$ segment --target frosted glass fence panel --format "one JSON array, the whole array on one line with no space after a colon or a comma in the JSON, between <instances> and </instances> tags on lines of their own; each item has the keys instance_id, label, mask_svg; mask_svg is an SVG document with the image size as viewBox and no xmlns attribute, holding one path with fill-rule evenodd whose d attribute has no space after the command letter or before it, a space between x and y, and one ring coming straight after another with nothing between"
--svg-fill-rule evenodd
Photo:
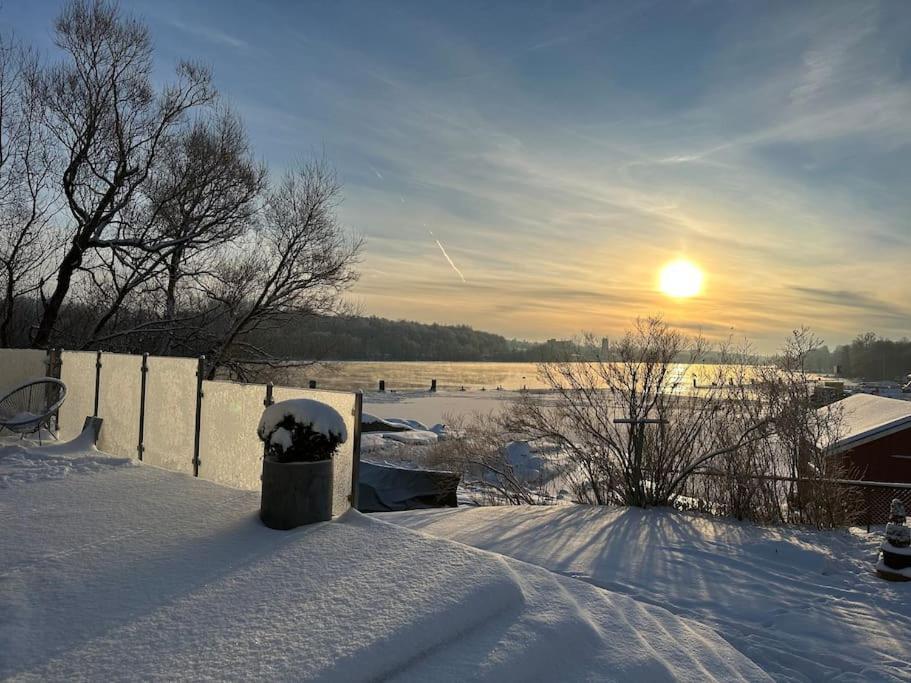
<instances>
[{"instance_id":1,"label":"frosted glass fence panel","mask_svg":"<svg viewBox=\"0 0 911 683\"><path fill-rule=\"evenodd\" d=\"M86 417L94 414L94 401L96 358L96 352L75 352L63 351L61 359L61 379L67 387L67 396L59 412L59 421L60 425L58 437L62 440L68 440L76 437L81 431Z\"/></svg>"},{"instance_id":2,"label":"frosted glass fence panel","mask_svg":"<svg viewBox=\"0 0 911 683\"><path fill-rule=\"evenodd\" d=\"M338 515L343 513L351 507L349 497L352 491L352 480L355 455L357 451L355 447L356 422L355 415L357 395L353 393L295 388L275 387L273 393L273 400L277 402L290 399L305 398L331 405L344 419L348 437L347 442L341 445L333 460L334 477L335 483L334 489L333 514Z\"/></svg>"},{"instance_id":3,"label":"frosted glass fence panel","mask_svg":"<svg viewBox=\"0 0 911 683\"><path fill-rule=\"evenodd\" d=\"M99 407L98 416L104 419L97 447L107 453L124 457L137 457L139 412L141 388L141 374L142 356L105 353L102 356L102 366L100 376Z\"/></svg>"},{"instance_id":4,"label":"frosted glass fence panel","mask_svg":"<svg viewBox=\"0 0 911 683\"><path fill-rule=\"evenodd\" d=\"M265 387L261 385L247 385L216 381L204 381L203 386L199 477L218 483L242 489L260 490L261 481L263 446L255 432L264 409Z\"/></svg>"},{"instance_id":5,"label":"frosted glass fence panel","mask_svg":"<svg viewBox=\"0 0 911 683\"><path fill-rule=\"evenodd\" d=\"M45 377L47 373L47 353L41 350L23 349L2 349L0 356L0 390L10 390L30 380Z\"/></svg>"},{"instance_id":6,"label":"frosted glass fence panel","mask_svg":"<svg viewBox=\"0 0 911 683\"><path fill-rule=\"evenodd\" d=\"M182 358L149 357L148 362L143 462L176 471L193 474L193 464L196 400L196 378L197 360Z\"/></svg>"}]
</instances>

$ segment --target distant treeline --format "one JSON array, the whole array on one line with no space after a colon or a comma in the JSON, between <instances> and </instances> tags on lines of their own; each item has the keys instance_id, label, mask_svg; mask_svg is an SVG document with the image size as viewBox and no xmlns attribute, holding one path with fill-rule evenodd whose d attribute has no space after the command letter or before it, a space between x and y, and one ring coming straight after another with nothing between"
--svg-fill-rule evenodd
<instances>
[{"instance_id":1,"label":"distant treeline","mask_svg":"<svg viewBox=\"0 0 911 683\"><path fill-rule=\"evenodd\" d=\"M476 330L466 325L445 325L386 319L378 317L345 316L331 317L301 316L284 322L279 335L273 332L252 337L250 341L277 358L305 360L416 361L454 361L541 362L567 360L593 360L599 356L610 358L610 347L600 346L601 339L588 343L554 339L539 343L507 338L500 335ZM720 362L723 358L718 354L710 352L704 355L707 362Z\"/></svg>"},{"instance_id":2,"label":"distant treeline","mask_svg":"<svg viewBox=\"0 0 911 683\"><path fill-rule=\"evenodd\" d=\"M536 360L535 351L540 345L517 340L511 340L499 335L475 330L467 325L450 325L428 324L411 321L357 316L301 316L285 321L279 334L272 332L255 336L251 341L278 358L299 359L380 361L517 361Z\"/></svg>"},{"instance_id":3,"label":"distant treeline","mask_svg":"<svg viewBox=\"0 0 911 683\"><path fill-rule=\"evenodd\" d=\"M831 350L826 346L814 350L807 357L808 369L821 372L837 373L845 377L869 380L891 380L902 381L911 371L911 340L904 338L900 340L891 340L882 338L872 332L858 335L850 344L840 345Z\"/></svg>"}]
</instances>

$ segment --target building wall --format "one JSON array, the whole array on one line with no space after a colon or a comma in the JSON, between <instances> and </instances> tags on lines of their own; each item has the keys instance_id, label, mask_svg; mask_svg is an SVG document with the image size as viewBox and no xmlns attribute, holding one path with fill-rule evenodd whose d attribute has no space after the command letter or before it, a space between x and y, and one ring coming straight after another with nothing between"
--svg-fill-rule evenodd
<instances>
[{"instance_id":1,"label":"building wall","mask_svg":"<svg viewBox=\"0 0 911 683\"><path fill-rule=\"evenodd\" d=\"M911 483L911 427L904 430L861 445L848 452L845 456L856 470L857 478L873 481Z\"/></svg>"}]
</instances>

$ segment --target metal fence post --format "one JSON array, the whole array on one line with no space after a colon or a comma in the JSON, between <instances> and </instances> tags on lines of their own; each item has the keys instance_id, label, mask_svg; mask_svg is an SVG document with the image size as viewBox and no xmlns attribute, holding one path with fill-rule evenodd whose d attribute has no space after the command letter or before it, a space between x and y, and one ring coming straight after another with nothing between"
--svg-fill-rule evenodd
<instances>
[{"instance_id":1,"label":"metal fence post","mask_svg":"<svg viewBox=\"0 0 911 683\"><path fill-rule=\"evenodd\" d=\"M98 413L100 388L100 375L102 367L102 351L98 350L96 356L96 363L94 399L93 417L97 417Z\"/></svg>"},{"instance_id":2,"label":"metal fence post","mask_svg":"<svg viewBox=\"0 0 911 683\"><path fill-rule=\"evenodd\" d=\"M864 488L864 499L866 515L866 523L867 533L870 533L872 522L871 495L869 488Z\"/></svg>"},{"instance_id":3,"label":"metal fence post","mask_svg":"<svg viewBox=\"0 0 911 683\"><path fill-rule=\"evenodd\" d=\"M149 355L147 352L142 354L141 375L140 404L139 413L138 439L137 452L139 461L142 461L144 449L144 424L145 412L146 392L148 368L148 359Z\"/></svg>"},{"instance_id":4,"label":"metal fence post","mask_svg":"<svg viewBox=\"0 0 911 683\"><path fill-rule=\"evenodd\" d=\"M263 404L266 408L274 404L273 394L274 384L270 381L266 386L266 394L264 399ZM268 453L268 448L269 444L264 442L263 446L264 450L264 458Z\"/></svg>"},{"instance_id":5,"label":"metal fence post","mask_svg":"<svg viewBox=\"0 0 911 683\"><path fill-rule=\"evenodd\" d=\"M200 462L199 454L200 450L201 417L203 393L202 385L205 372L205 356L201 355L198 359L198 363L196 375L197 379L195 426L194 439L193 470L194 477L198 477Z\"/></svg>"},{"instance_id":6,"label":"metal fence post","mask_svg":"<svg viewBox=\"0 0 911 683\"><path fill-rule=\"evenodd\" d=\"M355 405L353 411L354 420L352 476L351 489L351 493L349 497L349 501L352 508L357 509L359 500L359 475L360 453L361 428L363 397L363 392L359 390L355 394Z\"/></svg>"},{"instance_id":7,"label":"metal fence post","mask_svg":"<svg viewBox=\"0 0 911 683\"><path fill-rule=\"evenodd\" d=\"M52 349L52 354L51 377L58 379L60 379L62 375L62 358L63 348L58 348L56 349Z\"/></svg>"},{"instance_id":8,"label":"metal fence post","mask_svg":"<svg viewBox=\"0 0 911 683\"><path fill-rule=\"evenodd\" d=\"M62 347L58 349L52 349L52 353L56 353L56 357L52 356L52 364L50 370L50 376L57 379L61 379L62 375L62 354L64 350ZM60 432L60 428L59 407L55 414L55 426L58 436Z\"/></svg>"}]
</instances>

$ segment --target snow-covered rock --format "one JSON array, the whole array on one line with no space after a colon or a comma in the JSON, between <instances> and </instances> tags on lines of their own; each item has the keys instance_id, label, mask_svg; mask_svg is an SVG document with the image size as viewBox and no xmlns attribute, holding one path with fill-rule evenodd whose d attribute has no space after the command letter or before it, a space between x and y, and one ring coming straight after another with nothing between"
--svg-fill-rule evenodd
<instances>
[{"instance_id":1,"label":"snow-covered rock","mask_svg":"<svg viewBox=\"0 0 911 683\"><path fill-rule=\"evenodd\" d=\"M432 445L438 441L439 435L434 432L427 430L419 430L415 429L407 431L382 433L385 439L394 441L410 445Z\"/></svg>"},{"instance_id":2,"label":"snow-covered rock","mask_svg":"<svg viewBox=\"0 0 911 683\"><path fill-rule=\"evenodd\" d=\"M515 441L505 444L505 456L515 475L525 482L532 483L540 480L547 465L547 460L534 451L527 442L519 441Z\"/></svg>"}]
</instances>

